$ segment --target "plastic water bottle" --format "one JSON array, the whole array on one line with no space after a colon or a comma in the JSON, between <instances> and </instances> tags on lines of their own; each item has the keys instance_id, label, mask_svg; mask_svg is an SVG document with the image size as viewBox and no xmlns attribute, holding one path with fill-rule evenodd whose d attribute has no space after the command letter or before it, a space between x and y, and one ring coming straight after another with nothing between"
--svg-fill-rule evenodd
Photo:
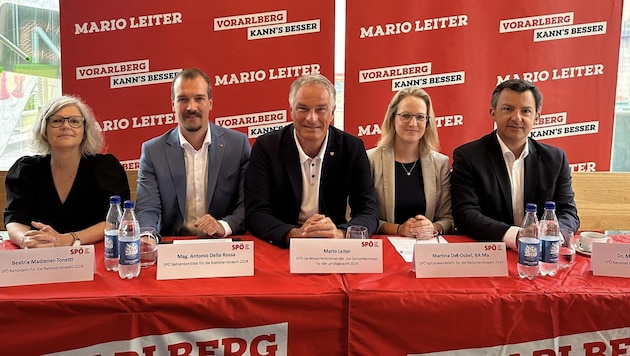
<instances>
[{"instance_id":1,"label":"plastic water bottle","mask_svg":"<svg viewBox=\"0 0 630 356\"><path fill-rule=\"evenodd\" d=\"M118 271L121 278L134 278L138 276L140 272L140 228L134 212L134 202L130 200L126 200L123 204L124 209L118 233L119 243L119 267Z\"/></svg>"},{"instance_id":2,"label":"plastic water bottle","mask_svg":"<svg viewBox=\"0 0 630 356\"><path fill-rule=\"evenodd\" d=\"M548 275L550 276L554 276L558 269L558 260L560 245L560 231L558 222L555 211L555 203L551 201L547 201L544 205L544 212L540 222L539 236L541 241L541 255L540 272L542 276Z\"/></svg>"},{"instance_id":3,"label":"plastic water bottle","mask_svg":"<svg viewBox=\"0 0 630 356\"><path fill-rule=\"evenodd\" d=\"M105 219L104 240L104 262L107 271L118 271L119 262L118 245L118 231L122 215L121 202L121 197L116 195L110 197L110 206Z\"/></svg>"},{"instance_id":4,"label":"plastic water bottle","mask_svg":"<svg viewBox=\"0 0 630 356\"><path fill-rule=\"evenodd\" d=\"M537 277L539 271L540 247L541 249L540 241L538 237L538 229L537 208L536 204L528 203L526 206L526 212L519 233L517 246L518 250L518 256L517 269L520 278L527 278L531 280Z\"/></svg>"}]
</instances>

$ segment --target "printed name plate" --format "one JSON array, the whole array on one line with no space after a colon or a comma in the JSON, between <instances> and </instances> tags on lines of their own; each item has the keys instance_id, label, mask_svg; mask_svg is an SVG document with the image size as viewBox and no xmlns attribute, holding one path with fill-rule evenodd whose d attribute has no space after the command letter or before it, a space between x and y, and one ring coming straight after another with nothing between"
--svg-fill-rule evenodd
<instances>
[{"instance_id":1,"label":"printed name plate","mask_svg":"<svg viewBox=\"0 0 630 356\"><path fill-rule=\"evenodd\" d=\"M318 238L293 238L290 243L290 273L383 273L383 255L382 251L383 241L376 239L340 239Z\"/></svg>"},{"instance_id":2,"label":"printed name plate","mask_svg":"<svg viewBox=\"0 0 630 356\"><path fill-rule=\"evenodd\" d=\"M0 251L0 286L9 286L42 284L63 282L90 281L94 279L95 265L95 251L93 245L84 245L80 246L70 246L47 248L24 249Z\"/></svg>"},{"instance_id":3,"label":"printed name plate","mask_svg":"<svg viewBox=\"0 0 630 356\"><path fill-rule=\"evenodd\" d=\"M254 276L254 241L247 241L235 242L227 241L223 243L193 243L159 244L158 249L157 272L156 280L221 277Z\"/></svg>"},{"instance_id":4,"label":"printed name plate","mask_svg":"<svg viewBox=\"0 0 630 356\"><path fill-rule=\"evenodd\" d=\"M593 275L619 277L630 277L630 244L622 243L594 243L592 247L591 264Z\"/></svg>"},{"instance_id":5,"label":"printed name plate","mask_svg":"<svg viewBox=\"0 0 630 356\"><path fill-rule=\"evenodd\" d=\"M451 277L478 277L501 276L508 276L508 271L506 259L506 248L504 242L488 243L475 242L471 243L429 244L415 244L414 250L416 273L416 278Z\"/></svg>"}]
</instances>

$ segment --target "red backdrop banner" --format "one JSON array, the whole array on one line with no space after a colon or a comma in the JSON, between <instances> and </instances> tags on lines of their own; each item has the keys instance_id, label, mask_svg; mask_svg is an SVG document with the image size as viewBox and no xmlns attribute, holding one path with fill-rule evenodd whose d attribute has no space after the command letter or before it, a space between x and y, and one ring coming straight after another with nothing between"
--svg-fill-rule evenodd
<instances>
[{"instance_id":1,"label":"red backdrop banner","mask_svg":"<svg viewBox=\"0 0 630 356\"><path fill-rule=\"evenodd\" d=\"M588 0L520 1L410 1L347 0L346 58L345 77L345 130L362 138L368 148L376 145L387 104L397 90L411 86L422 86L433 98L442 152L452 157L453 149L493 130L494 124L489 114L491 92L497 84L511 78L527 79L535 83L543 93L544 101L540 120L535 125L530 137L565 149L574 170L609 170L610 161L622 4L621 0L597 3Z\"/></svg>"},{"instance_id":2,"label":"red backdrop banner","mask_svg":"<svg viewBox=\"0 0 630 356\"><path fill-rule=\"evenodd\" d=\"M109 152L117 156L127 169L137 169L141 143L176 125L170 98L170 83L178 72L187 67L199 67L208 74L212 82L214 102L211 117L216 124L245 132L252 141L263 132L285 125L289 120L288 92L291 82L300 75L318 72L332 79L334 71L334 1L300 2L284 0L223 2L213 1L128 1L84 2L60 0L60 15L62 50L62 88L64 93L81 96L92 107L104 131Z\"/></svg>"}]
</instances>

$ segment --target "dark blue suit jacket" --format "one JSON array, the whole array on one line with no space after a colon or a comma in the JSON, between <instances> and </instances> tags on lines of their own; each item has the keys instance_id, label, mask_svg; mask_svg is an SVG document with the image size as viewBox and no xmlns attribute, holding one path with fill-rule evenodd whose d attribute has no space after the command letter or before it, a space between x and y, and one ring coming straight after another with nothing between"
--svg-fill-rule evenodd
<instances>
[{"instance_id":1,"label":"dark blue suit jacket","mask_svg":"<svg viewBox=\"0 0 630 356\"><path fill-rule=\"evenodd\" d=\"M302 177L298 151L293 132L293 123L280 130L268 133L258 138L253 146L250 162L245 181L245 221L247 229L255 236L282 247L287 247L284 237L291 229L297 227L302 197ZM360 139L337 129L331 126L321 173L319 203L320 213L326 215L340 228L345 229L350 225L362 225L368 227L370 235L375 233L377 226L377 208L372 177L369 163L363 143ZM349 203L351 220L346 221L346 210Z\"/></svg>"},{"instance_id":2,"label":"dark blue suit jacket","mask_svg":"<svg viewBox=\"0 0 630 356\"><path fill-rule=\"evenodd\" d=\"M511 199L511 185L498 139L495 131L477 140L463 145L455 149L453 155L453 168L451 176L452 206L455 226L459 232L480 241L501 241L504 234L514 223ZM525 160L524 175L524 203L536 203L538 207L538 218L542 216L544 201L554 201L556 205L556 212L561 226L569 228L575 232L579 230L579 220L572 187L572 182L567 157L564 151L556 147L540 143L529 138L529 153Z\"/></svg>"}]
</instances>

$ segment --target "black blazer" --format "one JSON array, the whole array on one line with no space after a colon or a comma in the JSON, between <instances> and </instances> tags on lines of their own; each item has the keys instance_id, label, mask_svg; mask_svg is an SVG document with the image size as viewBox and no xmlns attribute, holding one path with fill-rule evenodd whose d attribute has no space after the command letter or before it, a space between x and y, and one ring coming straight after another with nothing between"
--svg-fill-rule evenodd
<instances>
[{"instance_id":1,"label":"black blazer","mask_svg":"<svg viewBox=\"0 0 630 356\"><path fill-rule=\"evenodd\" d=\"M452 203L453 215L456 229L461 233L480 241L501 241L504 234L514 223L511 199L511 185L498 140L495 131L477 140L463 145L455 149L453 155L453 168L451 176ZM540 143L528 137L529 143L529 154L525 159L524 176L524 203L536 203L538 207L538 218L542 216L544 201L554 201L560 226L569 228L575 232L579 230L579 220L572 187L572 181L567 157L564 151L556 147Z\"/></svg>"},{"instance_id":2,"label":"black blazer","mask_svg":"<svg viewBox=\"0 0 630 356\"><path fill-rule=\"evenodd\" d=\"M302 177L297 146L293 132L293 123L279 130L268 133L258 138L253 146L245 181L245 222L247 230L257 237L282 247L287 247L283 237L292 229L297 227L302 197ZM360 139L330 126L328 141L322 166L319 201L320 213L326 215L340 228L345 229L350 225L362 225L367 227L370 235L375 233L377 226L377 208L372 177L369 163L363 143ZM351 220L346 221L346 209L349 203Z\"/></svg>"}]
</instances>

